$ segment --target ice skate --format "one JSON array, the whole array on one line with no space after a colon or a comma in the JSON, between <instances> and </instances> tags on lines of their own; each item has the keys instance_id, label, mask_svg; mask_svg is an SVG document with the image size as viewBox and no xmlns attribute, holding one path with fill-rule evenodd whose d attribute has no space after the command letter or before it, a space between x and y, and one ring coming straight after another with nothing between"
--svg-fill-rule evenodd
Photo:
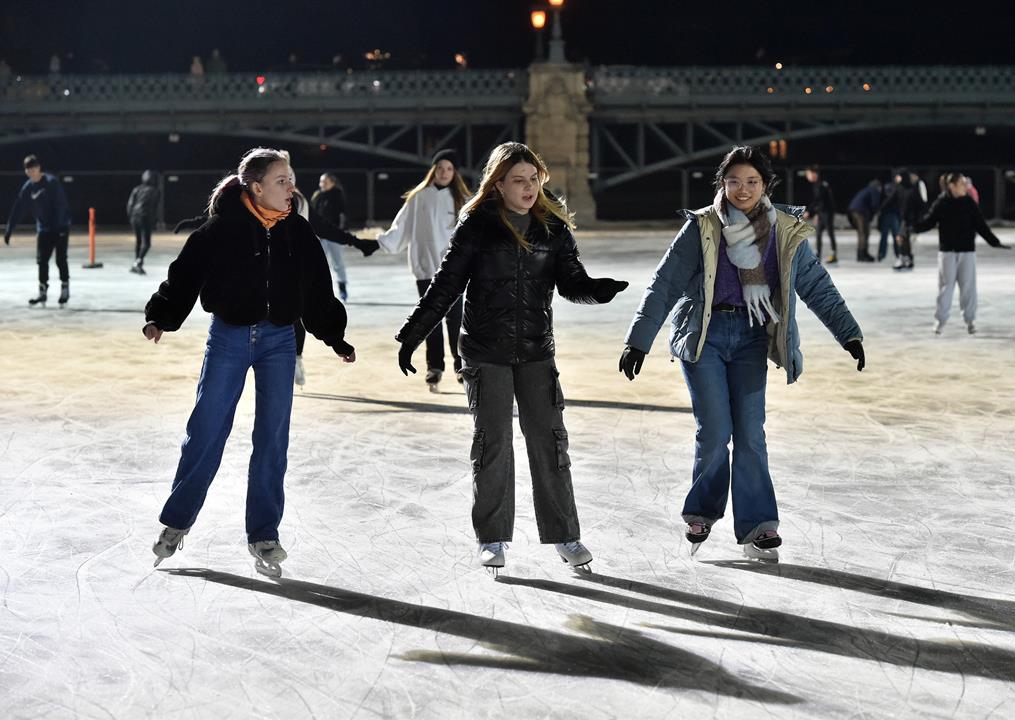
<instances>
[{"instance_id":1,"label":"ice skate","mask_svg":"<svg viewBox=\"0 0 1015 720\"><path fill-rule=\"evenodd\" d=\"M183 549L183 544L184 536L189 533L189 529L180 529L172 528L167 526L162 531L159 537L153 545L152 550L157 557L154 563L156 568L164 559L173 556L178 549Z\"/></svg>"},{"instance_id":2,"label":"ice skate","mask_svg":"<svg viewBox=\"0 0 1015 720\"><path fill-rule=\"evenodd\" d=\"M306 380L305 371L302 359L302 356L296 356L294 376L294 384L302 388L305 384Z\"/></svg>"},{"instance_id":3,"label":"ice skate","mask_svg":"<svg viewBox=\"0 0 1015 720\"><path fill-rule=\"evenodd\" d=\"M778 548L782 542L781 537L773 530L768 530L761 534L752 542L743 545L745 557L767 563L777 563L779 560L779 553Z\"/></svg>"},{"instance_id":4,"label":"ice skate","mask_svg":"<svg viewBox=\"0 0 1015 720\"><path fill-rule=\"evenodd\" d=\"M146 272L144 271L142 262L140 260L136 260L130 269L131 273L142 275L146 275Z\"/></svg>"},{"instance_id":5,"label":"ice skate","mask_svg":"<svg viewBox=\"0 0 1015 720\"><path fill-rule=\"evenodd\" d=\"M933 330L934 334L939 335L941 334L944 326L944 322L938 320L934 322Z\"/></svg>"},{"instance_id":6,"label":"ice skate","mask_svg":"<svg viewBox=\"0 0 1015 720\"><path fill-rule=\"evenodd\" d=\"M687 523L685 534L686 539L691 543L690 554L694 556L702 544L709 536L711 528L709 524L698 521Z\"/></svg>"},{"instance_id":7,"label":"ice skate","mask_svg":"<svg viewBox=\"0 0 1015 720\"><path fill-rule=\"evenodd\" d=\"M593 558L591 552L578 540L574 540L563 543L556 544L554 546L562 561L570 565L573 569L587 573L592 573L590 565Z\"/></svg>"},{"instance_id":8,"label":"ice skate","mask_svg":"<svg viewBox=\"0 0 1015 720\"><path fill-rule=\"evenodd\" d=\"M976 334L976 327L974 322L969 322L967 325L967 330L968 334L972 335Z\"/></svg>"},{"instance_id":9,"label":"ice skate","mask_svg":"<svg viewBox=\"0 0 1015 720\"><path fill-rule=\"evenodd\" d=\"M486 568L487 572L493 577L497 579L500 568L503 568L505 564L505 556L504 551L507 547L507 544L503 542L494 542L490 543L479 543L477 559L480 565Z\"/></svg>"},{"instance_id":10,"label":"ice skate","mask_svg":"<svg viewBox=\"0 0 1015 720\"><path fill-rule=\"evenodd\" d=\"M69 282L63 282L61 285L61 291L58 300L60 307L65 306L69 299Z\"/></svg>"},{"instance_id":11,"label":"ice skate","mask_svg":"<svg viewBox=\"0 0 1015 720\"><path fill-rule=\"evenodd\" d=\"M287 557L287 553L281 546L277 540L265 540L248 544L248 550L255 559L255 570L259 573L276 579L281 577L282 573L280 565Z\"/></svg>"},{"instance_id":12,"label":"ice skate","mask_svg":"<svg viewBox=\"0 0 1015 720\"><path fill-rule=\"evenodd\" d=\"M39 288L39 294L35 297L28 300L30 306L34 306L38 305L44 308L47 301L47 293L48 285L40 283Z\"/></svg>"},{"instance_id":13,"label":"ice skate","mask_svg":"<svg viewBox=\"0 0 1015 720\"><path fill-rule=\"evenodd\" d=\"M835 265L838 263L837 254L833 253L826 258L826 265Z\"/></svg>"},{"instance_id":14,"label":"ice skate","mask_svg":"<svg viewBox=\"0 0 1015 720\"><path fill-rule=\"evenodd\" d=\"M429 388L430 392L435 393L439 392L438 387L440 381L442 377L442 371L434 369L428 369L425 377L425 381Z\"/></svg>"}]
</instances>

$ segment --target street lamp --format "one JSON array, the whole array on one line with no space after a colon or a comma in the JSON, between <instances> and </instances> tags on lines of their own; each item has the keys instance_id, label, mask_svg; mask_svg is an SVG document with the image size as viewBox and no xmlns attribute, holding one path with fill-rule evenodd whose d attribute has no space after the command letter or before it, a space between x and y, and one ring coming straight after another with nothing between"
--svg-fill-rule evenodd
<instances>
[{"instance_id":1,"label":"street lamp","mask_svg":"<svg viewBox=\"0 0 1015 720\"><path fill-rule=\"evenodd\" d=\"M542 31L545 27L547 18L545 10L532 10L530 14L530 19L531 25L536 32L536 41L535 62L542 62L544 58L543 41Z\"/></svg>"},{"instance_id":2,"label":"street lamp","mask_svg":"<svg viewBox=\"0 0 1015 720\"><path fill-rule=\"evenodd\" d=\"M565 0L548 0L549 4L553 10L553 25L548 62L555 64L562 64L566 63L560 20L560 12L564 4Z\"/></svg>"}]
</instances>

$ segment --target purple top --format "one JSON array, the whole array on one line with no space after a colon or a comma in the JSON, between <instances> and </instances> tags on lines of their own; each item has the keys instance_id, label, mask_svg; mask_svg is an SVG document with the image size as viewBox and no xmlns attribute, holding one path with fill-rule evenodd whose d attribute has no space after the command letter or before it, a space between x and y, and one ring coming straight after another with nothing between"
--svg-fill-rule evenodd
<instances>
[{"instance_id":1,"label":"purple top","mask_svg":"<svg viewBox=\"0 0 1015 720\"><path fill-rule=\"evenodd\" d=\"M727 243L724 236L721 236L718 257L717 269L714 288L713 305L725 304L742 307L746 307L738 269L730 260L727 254ZM778 262L775 237L775 227L773 226L763 259L765 276L771 291L774 295L780 287Z\"/></svg>"}]
</instances>

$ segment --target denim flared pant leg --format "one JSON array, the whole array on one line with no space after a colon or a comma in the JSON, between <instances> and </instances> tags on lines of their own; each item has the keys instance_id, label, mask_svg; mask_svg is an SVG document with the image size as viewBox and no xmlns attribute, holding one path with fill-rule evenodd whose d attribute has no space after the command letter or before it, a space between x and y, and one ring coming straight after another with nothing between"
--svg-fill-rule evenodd
<instances>
[{"instance_id":1,"label":"denim flared pant leg","mask_svg":"<svg viewBox=\"0 0 1015 720\"><path fill-rule=\"evenodd\" d=\"M682 361L682 368L691 398L697 428L692 483L681 514L686 521L703 520L712 523L724 516L727 501L732 485L734 524L734 533L739 543L748 543L765 530L778 528L777 504L769 469L764 429L768 337L764 327L756 325L751 328L746 313L715 312L711 320L705 345L697 363ZM733 439L732 468L730 464L729 442Z\"/></svg>"}]
</instances>

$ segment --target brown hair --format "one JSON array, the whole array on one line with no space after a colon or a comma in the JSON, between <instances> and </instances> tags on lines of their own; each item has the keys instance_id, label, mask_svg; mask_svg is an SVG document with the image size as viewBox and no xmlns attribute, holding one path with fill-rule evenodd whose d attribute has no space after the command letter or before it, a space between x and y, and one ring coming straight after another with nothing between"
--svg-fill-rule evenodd
<instances>
[{"instance_id":1,"label":"brown hair","mask_svg":"<svg viewBox=\"0 0 1015 720\"><path fill-rule=\"evenodd\" d=\"M210 195L207 210L209 215L215 214L215 206L223 192L230 187L239 185L245 188L255 182L262 182L270 165L280 161L288 164L287 154L280 150L260 147L256 147L246 152L242 157L236 172L225 177L217 184Z\"/></svg>"},{"instance_id":2,"label":"brown hair","mask_svg":"<svg viewBox=\"0 0 1015 720\"><path fill-rule=\"evenodd\" d=\"M556 217L573 231L575 225L572 214L568 211L565 200L547 195L543 189L551 176L542 158L525 145L517 142L506 142L494 148L485 166L478 190L462 209L462 213L470 213L492 196L497 202L500 218L504 225L515 237L521 247L528 251L532 251L532 246L508 219L506 207L500 194L496 188L496 182L503 180L512 167L523 162L536 166L539 185L537 199L530 212L534 218L547 230L550 216Z\"/></svg>"},{"instance_id":3,"label":"brown hair","mask_svg":"<svg viewBox=\"0 0 1015 720\"><path fill-rule=\"evenodd\" d=\"M32 154L25 157L23 163L24 169L28 169L34 167L41 167L41 164L37 156Z\"/></svg>"},{"instance_id":4,"label":"brown hair","mask_svg":"<svg viewBox=\"0 0 1015 720\"><path fill-rule=\"evenodd\" d=\"M948 190L947 186L964 180L964 175L960 172L949 172L941 175L939 181L940 188L944 193Z\"/></svg>"},{"instance_id":5,"label":"brown hair","mask_svg":"<svg viewBox=\"0 0 1015 720\"><path fill-rule=\"evenodd\" d=\"M448 186L454 200L455 222L467 200L471 197L471 193L455 167L454 176ZM428 170L421 182L405 193L402 197L407 203L417 194L430 185L433 181L436 171L436 164L434 164Z\"/></svg>"}]
</instances>

